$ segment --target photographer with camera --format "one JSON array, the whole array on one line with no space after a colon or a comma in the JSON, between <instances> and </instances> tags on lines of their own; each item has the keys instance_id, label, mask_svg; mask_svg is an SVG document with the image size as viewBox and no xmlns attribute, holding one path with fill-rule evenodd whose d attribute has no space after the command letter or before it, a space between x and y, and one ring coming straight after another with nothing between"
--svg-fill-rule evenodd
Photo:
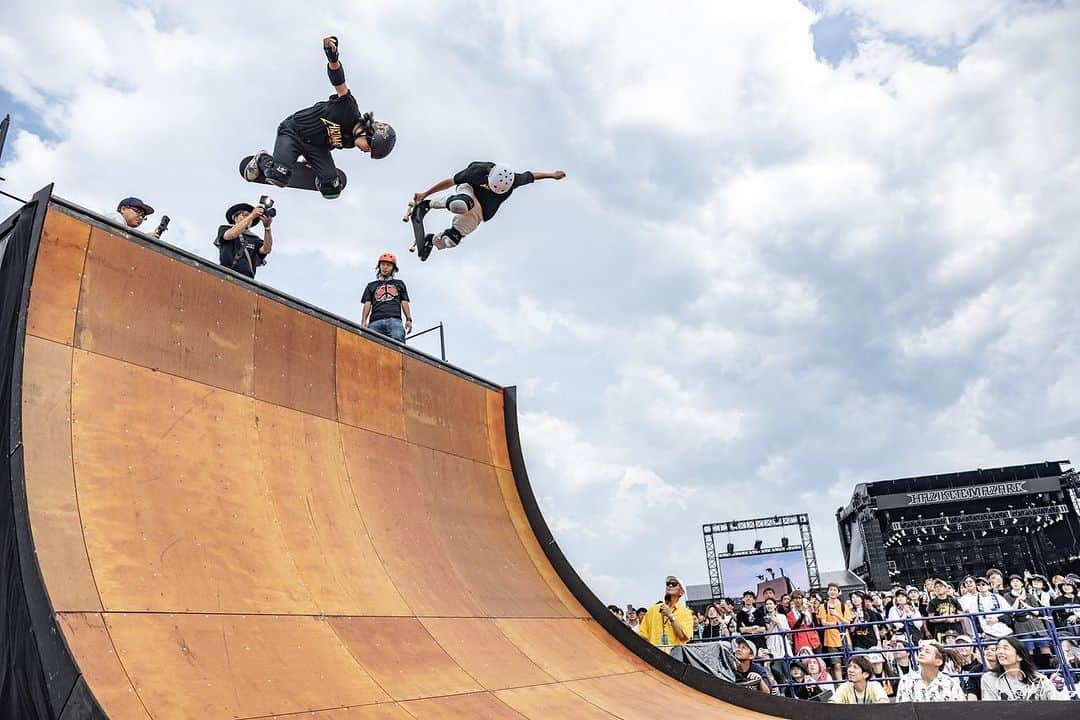
<instances>
[{"instance_id":1,"label":"photographer with camera","mask_svg":"<svg viewBox=\"0 0 1080 720\"><path fill-rule=\"evenodd\" d=\"M118 204L117 211L108 215L108 219L118 224L123 225L131 229L137 229L144 223L146 218L154 213L154 209L139 198L127 197ZM147 235L158 240L168 227L170 219L166 214L161 220L156 229Z\"/></svg>"},{"instance_id":2,"label":"photographer with camera","mask_svg":"<svg viewBox=\"0 0 1080 720\"><path fill-rule=\"evenodd\" d=\"M266 256L271 253L273 242L271 224L276 213L272 201L264 194L255 207L247 203L238 203L230 207L224 214L229 225L220 225L214 243L219 249L219 264L254 279L258 267L266 264ZM262 238L249 230L260 221L263 225L264 231Z\"/></svg>"}]
</instances>

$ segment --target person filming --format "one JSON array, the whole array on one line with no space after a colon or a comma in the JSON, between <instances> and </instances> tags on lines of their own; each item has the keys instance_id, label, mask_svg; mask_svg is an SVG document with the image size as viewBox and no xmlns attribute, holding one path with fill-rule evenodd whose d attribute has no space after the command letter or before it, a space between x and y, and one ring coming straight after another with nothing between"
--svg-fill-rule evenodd
<instances>
[{"instance_id":1,"label":"person filming","mask_svg":"<svg viewBox=\"0 0 1080 720\"><path fill-rule=\"evenodd\" d=\"M214 243L219 249L219 258L220 264L250 278L254 278L258 267L266 264L266 257L271 253L273 242L271 223L276 212L272 207L272 202L264 195L256 207L246 203L238 203L226 210L225 217L229 224L220 226ZM264 229L262 238L251 232L251 228L261 222Z\"/></svg>"}]
</instances>

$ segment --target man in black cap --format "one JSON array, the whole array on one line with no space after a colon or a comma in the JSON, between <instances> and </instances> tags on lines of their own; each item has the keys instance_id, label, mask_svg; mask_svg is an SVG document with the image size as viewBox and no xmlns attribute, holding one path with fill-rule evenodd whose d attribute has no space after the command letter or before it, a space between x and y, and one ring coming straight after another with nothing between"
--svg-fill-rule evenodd
<instances>
[{"instance_id":1,"label":"man in black cap","mask_svg":"<svg viewBox=\"0 0 1080 720\"><path fill-rule=\"evenodd\" d=\"M139 198L133 197L127 197L119 202L116 212L109 215L108 219L132 229L137 229L142 225L146 218L154 213L154 209ZM155 238L159 238L159 234L156 230L147 234Z\"/></svg>"},{"instance_id":2,"label":"man in black cap","mask_svg":"<svg viewBox=\"0 0 1080 720\"><path fill-rule=\"evenodd\" d=\"M266 256L271 253L273 241L271 227L272 218L267 216L263 205L253 206L247 203L238 203L226 210L225 217L229 224L219 226L214 244L219 248L220 264L253 279L258 267L266 264ZM262 238L250 231L251 227L260 222L264 225L264 234Z\"/></svg>"},{"instance_id":3,"label":"man in black cap","mask_svg":"<svg viewBox=\"0 0 1080 720\"><path fill-rule=\"evenodd\" d=\"M323 48L327 58L327 75L336 93L325 100L293 113L279 124L273 154L264 150L256 153L244 170L245 179L252 182L265 181L280 187L286 187L301 154L315 173L317 190L327 199L337 198L344 188L344 178L339 174L331 154L332 150L354 148L369 154L372 159L385 158L396 144L396 133L389 124L375 121L371 113L362 113L346 82L344 70L339 58L338 37L324 38Z\"/></svg>"}]
</instances>

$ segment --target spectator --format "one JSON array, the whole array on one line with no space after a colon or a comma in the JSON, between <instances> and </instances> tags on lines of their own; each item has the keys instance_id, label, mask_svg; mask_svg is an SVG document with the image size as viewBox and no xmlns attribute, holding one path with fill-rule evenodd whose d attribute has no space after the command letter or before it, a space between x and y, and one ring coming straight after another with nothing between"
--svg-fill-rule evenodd
<instances>
[{"instance_id":1,"label":"spectator","mask_svg":"<svg viewBox=\"0 0 1080 720\"><path fill-rule=\"evenodd\" d=\"M779 608L780 612L786 615L789 611L791 607L791 595L786 593L781 596L779 603Z\"/></svg>"},{"instance_id":2,"label":"spectator","mask_svg":"<svg viewBox=\"0 0 1080 720\"><path fill-rule=\"evenodd\" d=\"M842 641L841 633L836 626L851 623L851 616L840 599L840 587L835 583L829 583L827 587L827 598L820 608L817 617L818 625L824 628L823 649L826 654L832 654L827 661L831 668L833 678L841 681L842 667L841 659Z\"/></svg>"},{"instance_id":3,"label":"spectator","mask_svg":"<svg viewBox=\"0 0 1080 720\"><path fill-rule=\"evenodd\" d=\"M901 677L913 671L911 660L911 652L908 648L909 642L906 636L902 635L893 635L890 645L894 649L892 653L892 663L895 669L895 674Z\"/></svg>"},{"instance_id":4,"label":"spectator","mask_svg":"<svg viewBox=\"0 0 1080 720\"><path fill-rule=\"evenodd\" d=\"M991 568L987 570L986 576L990 583L992 592L1003 595L1005 591L1004 575L1002 571L996 568Z\"/></svg>"},{"instance_id":5,"label":"spectator","mask_svg":"<svg viewBox=\"0 0 1080 720\"><path fill-rule=\"evenodd\" d=\"M820 639L816 631L808 628L815 628L814 616L807 606L805 596L801 590L795 590L791 596L791 607L787 614L788 625L792 630L796 631L793 636L794 650L797 655L804 647L814 651L820 647Z\"/></svg>"},{"instance_id":6,"label":"spectator","mask_svg":"<svg viewBox=\"0 0 1080 720\"><path fill-rule=\"evenodd\" d=\"M850 659L847 669L848 682L841 684L829 702L840 704L857 704L888 703L889 699L881 684L870 679L873 672L872 665L866 657L856 656Z\"/></svg>"},{"instance_id":7,"label":"spectator","mask_svg":"<svg viewBox=\"0 0 1080 720\"><path fill-rule=\"evenodd\" d=\"M940 643L944 642L945 633L952 632L959 634L962 629L959 618L948 618L944 616L954 616L960 614L960 608L957 602L950 594L948 585L940 578L934 580L932 585L934 597L928 602L926 620L928 628L928 635Z\"/></svg>"},{"instance_id":8,"label":"spectator","mask_svg":"<svg viewBox=\"0 0 1080 720\"><path fill-rule=\"evenodd\" d=\"M681 601L686 592L680 580L674 576L668 576L665 580L665 597L647 610L644 619L640 621L639 634L654 645L660 646L681 645L690 641L693 633L693 612Z\"/></svg>"},{"instance_id":9,"label":"spectator","mask_svg":"<svg viewBox=\"0 0 1080 720\"><path fill-rule=\"evenodd\" d=\"M871 594L870 603L871 607L879 617L879 619L884 619L887 609L884 603L884 599L881 593L875 592Z\"/></svg>"},{"instance_id":10,"label":"spectator","mask_svg":"<svg viewBox=\"0 0 1080 720\"><path fill-rule=\"evenodd\" d=\"M407 289L403 281L394 277L398 271L396 257L390 253L384 253L379 258L376 268L376 280L368 283L362 295L363 311L361 325L400 342L405 342L406 334L412 330L412 316ZM403 313L405 318L404 326L401 320ZM622 610L616 607L621 618Z\"/></svg>"},{"instance_id":11,"label":"spectator","mask_svg":"<svg viewBox=\"0 0 1080 720\"><path fill-rule=\"evenodd\" d=\"M894 681L889 678L890 673L884 655L880 652L874 652L865 656L870 663L872 668L871 679L880 683L888 698L894 697L896 692L896 685ZM871 648L874 650L883 650L883 648Z\"/></svg>"},{"instance_id":12,"label":"spectator","mask_svg":"<svg viewBox=\"0 0 1080 720\"><path fill-rule=\"evenodd\" d=\"M153 208L138 198L128 197L118 203L117 211L108 215L108 219L118 224L123 225L131 229L137 229L142 225L146 218L155 212ZM151 237L159 238L159 234L156 230L148 233Z\"/></svg>"},{"instance_id":13,"label":"spectator","mask_svg":"<svg viewBox=\"0 0 1080 720\"><path fill-rule=\"evenodd\" d=\"M971 575L966 575L961 581L957 598L958 603L962 608L965 602L965 598L973 598L977 593L976 578Z\"/></svg>"},{"instance_id":14,"label":"spectator","mask_svg":"<svg viewBox=\"0 0 1080 720\"><path fill-rule=\"evenodd\" d=\"M712 603L706 609L705 616L706 620L702 634L702 640L709 641L713 641L728 637L730 634L730 628L724 623L719 603Z\"/></svg>"},{"instance_id":15,"label":"spectator","mask_svg":"<svg viewBox=\"0 0 1080 720\"><path fill-rule=\"evenodd\" d=\"M916 657L920 671L910 673L901 677L896 696L896 702L924 702L963 701L965 697L957 680L942 671L950 654L939 644L933 641L924 641L920 646Z\"/></svg>"},{"instance_id":16,"label":"spectator","mask_svg":"<svg viewBox=\"0 0 1080 720\"><path fill-rule=\"evenodd\" d=\"M977 593L975 597L974 612L981 613L1007 609L1008 605L1007 601L996 593L991 591L991 582L986 578L976 578ZM999 638L1012 633L1012 629L1005 616L991 614L978 617L978 624L984 632L995 638Z\"/></svg>"},{"instance_id":17,"label":"spectator","mask_svg":"<svg viewBox=\"0 0 1080 720\"><path fill-rule=\"evenodd\" d=\"M1044 575L1038 574L1030 576L1029 583L1029 593L1032 597L1038 606L1049 607L1053 598L1053 594L1049 588L1049 583Z\"/></svg>"},{"instance_id":18,"label":"spectator","mask_svg":"<svg viewBox=\"0 0 1080 720\"><path fill-rule=\"evenodd\" d=\"M1051 602L1051 606L1057 608L1065 606L1074 606L1080 604L1080 599L1077 595L1077 576L1070 575L1061 579L1057 586L1057 595ZM1070 634L1080 634L1080 609L1074 608L1070 609L1057 609L1053 611L1053 617L1056 627L1060 630L1066 631Z\"/></svg>"},{"instance_id":19,"label":"spectator","mask_svg":"<svg viewBox=\"0 0 1080 720\"><path fill-rule=\"evenodd\" d=\"M926 617L926 603L923 594L916 588L910 586L906 589L906 593L913 608L919 613L920 617Z\"/></svg>"},{"instance_id":20,"label":"spectator","mask_svg":"<svg viewBox=\"0 0 1080 720\"><path fill-rule=\"evenodd\" d=\"M614 616L618 618L620 622L625 622L623 611L616 605L612 604L607 606L607 608Z\"/></svg>"},{"instance_id":21,"label":"spectator","mask_svg":"<svg viewBox=\"0 0 1080 720\"><path fill-rule=\"evenodd\" d=\"M717 605L720 614L722 626L727 630L728 635L735 633L735 613L732 601L725 598L720 601Z\"/></svg>"},{"instance_id":22,"label":"spectator","mask_svg":"<svg viewBox=\"0 0 1080 720\"><path fill-rule=\"evenodd\" d=\"M828 664L805 648L798 654L806 670L809 681L818 683L822 690L832 690L833 686L828 670Z\"/></svg>"},{"instance_id":23,"label":"spectator","mask_svg":"<svg viewBox=\"0 0 1080 720\"><path fill-rule=\"evenodd\" d=\"M794 661L791 666L791 678L792 686L788 691L788 696L796 699L807 700L816 700L822 695L823 691L822 686L808 683L811 679L806 666L801 661Z\"/></svg>"},{"instance_id":24,"label":"spectator","mask_svg":"<svg viewBox=\"0 0 1080 720\"><path fill-rule=\"evenodd\" d=\"M776 600L772 598L767 598L764 602L764 616L765 632L770 633L784 633L782 634L770 634L765 637L765 643L774 658L785 658L792 655L788 640L789 627L786 616L780 612Z\"/></svg>"},{"instance_id":25,"label":"spectator","mask_svg":"<svg viewBox=\"0 0 1080 720\"><path fill-rule=\"evenodd\" d=\"M769 682L770 673L753 661L757 653L757 648L752 641L744 637L740 637L735 640L735 646L733 652L737 663L734 671L736 684L743 687L755 688L764 693L771 693L771 686Z\"/></svg>"},{"instance_id":26,"label":"spectator","mask_svg":"<svg viewBox=\"0 0 1080 720\"><path fill-rule=\"evenodd\" d=\"M895 595L895 600L889 611L887 620L894 621L891 627L896 631L910 636L912 644L918 644L922 639L922 634L923 625L917 608L913 606L904 590L898 590Z\"/></svg>"},{"instance_id":27,"label":"spectator","mask_svg":"<svg viewBox=\"0 0 1080 720\"><path fill-rule=\"evenodd\" d=\"M225 214L228 225L220 225L214 243L219 249L220 264L250 278L254 278L257 268L266 264L266 258L272 250L273 240L270 226L272 219L266 216L263 205L253 206L247 203L238 203L229 208ZM264 234L262 238L250 231L251 227L260 221L264 227Z\"/></svg>"},{"instance_id":28,"label":"spectator","mask_svg":"<svg viewBox=\"0 0 1080 720\"><path fill-rule=\"evenodd\" d=\"M639 624L637 612L635 608L628 606L625 617L626 618L625 622L632 631L638 632L639 628Z\"/></svg>"},{"instance_id":29,"label":"spectator","mask_svg":"<svg viewBox=\"0 0 1080 720\"><path fill-rule=\"evenodd\" d=\"M957 670L960 674L958 680L967 700L979 700L981 693L981 675L986 671L974 651L972 638L966 635L952 636L948 644L956 656Z\"/></svg>"},{"instance_id":30,"label":"spectator","mask_svg":"<svg viewBox=\"0 0 1080 720\"><path fill-rule=\"evenodd\" d=\"M1000 638L994 649L998 665L997 669L984 674L981 679L981 698L986 701L1001 700L1046 700L1063 699L1049 680L1037 671L1028 652L1022 643L1012 636Z\"/></svg>"},{"instance_id":31,"label":"spectator","mask_svg":"<svg viewBox=\"0 0 1080 720\"><path fill-rule=\"evenodd\" d=\"M852 647L859 649L867 649L879 645L880 641L878 625L866 625L861 623L873 622L883 620L872 608L866 606L866 597L860 590L855 590L850 594L848 611L854 625L849 631Z\"/></svg>"},{"instance_id":32,"label":"spectator","mask_svg":"<svg viewBox=\"0 0 1080 720\"><path fill-rule=\"evenodd\" d=\"M1011 608L1022 612L1012 613L1013 631L1030 651L1036 651L1035 662L1038 667L1050 668L1052 658L1049 640L1046 637L1045 627L1040 615L1033 610L1039 607L1037 600L1028 594L1023 579L1020 575L1012 574L1009 579L1010 588L1004 597Z\"/></svg>"},{"instance_id":33,"label":"spectator","mask_svg":"<svg viewBox=\"0 0 1080 720\"><path fill-rule=\"evenodd\" d=\"M757 640L756 636L765 631L764 609L755 605L756 596L753 591L745 590L742 596L742 605L736 613L736 626L738 633L749 637L753 640Z\"/></svg>"}]
</instances>

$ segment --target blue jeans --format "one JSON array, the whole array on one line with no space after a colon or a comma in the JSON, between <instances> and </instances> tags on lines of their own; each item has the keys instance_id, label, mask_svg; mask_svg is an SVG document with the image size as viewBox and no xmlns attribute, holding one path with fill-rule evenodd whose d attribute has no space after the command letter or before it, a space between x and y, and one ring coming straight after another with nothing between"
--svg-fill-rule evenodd
<instances>
[{"instance_id":1,"label":"blue jeans","mask_svg":"<svg viewBox=\"0 0 1080 720\"><path fill-rule=\"evenodd\" d=\"M369 330L382 334L398 341L404 343L406 338L404 326L400 319L396 318L384 318L376 320L370 322L368 326Z\"/></svg>"}]
</instances>

